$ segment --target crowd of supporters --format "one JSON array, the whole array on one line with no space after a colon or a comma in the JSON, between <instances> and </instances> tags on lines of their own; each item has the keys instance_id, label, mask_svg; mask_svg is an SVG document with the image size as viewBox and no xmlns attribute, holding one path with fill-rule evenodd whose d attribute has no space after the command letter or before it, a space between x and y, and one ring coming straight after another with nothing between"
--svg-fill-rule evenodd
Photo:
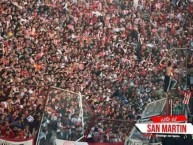
<instances>
[{"instance_id":1,"label":"crowd of supporters","mask_svg":"<svg viewBox=\"0 0 193 145\"><path fill-rule=\"evenodd\" d=\"M193 7L190 2L184 3L180 2L175 6L172 1L147 0L143 1L139 0L137 5L134 5L133 1L115 0L47 0L0 0L0 17L0 83L6 85L14 84L21 85L49 85L58 87L76 92L81 92L95 111L98 117L105 119L136 120L140 115L146 103L162 98L164 69L167 61L171 59L175 69L174 78L177 79L184 74L184 66L186 55L185 51L181 51L177 52L173 47L188 47L193 39L192 21L193 17ZM21 94L8 96L4 94L8 101L14 102L15 97L19 105L24 105L20 99L25 98ZM8 103L7 107L1 114L1 120L11 114ZM117 134L111 125L105 128L110 128L110 132ZM125 137L128 131L119 129ZM26 100L26 106L29 106L30 95ZM34 100L37 104L44 102ZM20 120L26 117L21 115ZM16 114L22 114L19 110ZM1 126L5 126L2 120ZM34 109L31 113L35 115ZM121 142L124 138L120 137ZM40 109L37 106L36 110Z\"/></svg>"},{"instance_id":2,"label":"crowd of supporters","mask_svg":"<svg viewBox=\"0 0 193 145\"><path fill-rule=\"evenodd\" d=\"M39 89L33 86L1 86L0 91L0 100L1 98L0 107L0 137L2 137L10 139L16 139L20 140L35 136L36 136L40 126L42 114L44 110L43 106L44 106L46 98L46 94L47 90L46 88L39 88Z\"/></svg>"}]
</instances>

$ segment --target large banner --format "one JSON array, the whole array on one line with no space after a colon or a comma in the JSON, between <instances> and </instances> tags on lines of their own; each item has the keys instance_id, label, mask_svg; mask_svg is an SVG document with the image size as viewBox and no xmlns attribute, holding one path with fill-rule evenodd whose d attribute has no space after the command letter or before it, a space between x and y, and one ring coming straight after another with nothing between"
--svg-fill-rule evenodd
<instances>
[{"instance_id":1,"label":"large banner","mask_svg":"<svg viewBox=\"0 0 193 145\"><path fill-rule=\"evenodd\" d=\"M80 142L66 141L57 139L56 141L56 145L124 145L124 143L94 143Z\"/></svg>"},{"instance_id":2,"label":"large banner","mask_svg":"<svg viewBox=\"0 0 193 145\"><path fill-rule=\"evenodd\" d=\"M21 140L13 140L5 138L0 138L0 145L35 145L34 140L34 138L32 138ZM57 139L56 141L56 145L124 145L124 143L95 143L79 142L69 141L61 140Z\"/></svg>"},{"instance_id":3,"label":"large banner","mask_svg":"<svg viewBox=\"0 0 193 145\"><path fill-rule=\"evenodd\" d=\"M17 140L5 138L0 138L0 145L34 145L34 138L32 138L34 137L22 140Z\"/></svg>"}]
</instances>

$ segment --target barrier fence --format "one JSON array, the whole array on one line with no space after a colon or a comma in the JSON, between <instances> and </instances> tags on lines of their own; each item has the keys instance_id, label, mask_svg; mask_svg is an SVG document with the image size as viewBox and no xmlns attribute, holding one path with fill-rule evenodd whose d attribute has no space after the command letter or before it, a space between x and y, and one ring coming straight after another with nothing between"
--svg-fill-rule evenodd
<instances>
[{"instance_id":1,"label":"barrier fence","mask_svg":"<svg viewBox=\"0 0 193 145\"><path fill-rule=\"evenodd\" d=\"M93 114L93 112L80 93L77 93L59 88L54 87L50 87L50 88L43 117L41 124L41 128L38 137L38 144L41 145L52 143L52 144L56 143L56 139L74 141L79 140L83 137L86 130Z\"/></svg>"}]
</instances>

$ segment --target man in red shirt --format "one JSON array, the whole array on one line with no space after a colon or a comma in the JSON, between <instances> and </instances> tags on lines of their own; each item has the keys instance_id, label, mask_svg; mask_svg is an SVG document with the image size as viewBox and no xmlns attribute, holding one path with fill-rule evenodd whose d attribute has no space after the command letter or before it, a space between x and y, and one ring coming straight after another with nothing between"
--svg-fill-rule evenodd
<instances>
[{"instance_id":1,"label":"man in red shirt","mask_svg":"<svg viewBox=\"0 0 193 145\"><path fill-rule=\"evenodd\" d=\"M186 88L186 90L184 90L184 91L179 88L181 87L178 87L178 91L180 95L181 94L184 98L182 102L183 106L183 112L184 112L186 108L187 111L189 116L191 114L190 110L189 105L190 100L193 95L193 91L190 90L190 88Z\"/></svg>"},{"instance_id":2,"label":"man in red shirt","mask_svg":"<svg viewBox=\"0 0 193 145\"><path fill-rule=\"evenodd\" d=\"M15 137L15 135L13 131L9 128L7 128L5 132L5 137L11 139Z\"/></svg>"}]
</instances>

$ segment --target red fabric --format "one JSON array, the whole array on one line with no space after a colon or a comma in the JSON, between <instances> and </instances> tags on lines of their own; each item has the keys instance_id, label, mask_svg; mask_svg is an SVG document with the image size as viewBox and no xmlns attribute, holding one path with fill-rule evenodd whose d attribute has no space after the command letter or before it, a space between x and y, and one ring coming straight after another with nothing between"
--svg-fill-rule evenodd
<instances>
[{"instance_id":1,"label":"red fabric","mask_svg":"<svg viewBox=\"0 0 193 145\"><path fill-rule=\"evenodd\" d=\"M167 122L183 122L187 121L187 119L185 115L180 115L172 116L174 115L170 116L154 116L151 118L154 123Z\"/></svg>"}]
</instances>

